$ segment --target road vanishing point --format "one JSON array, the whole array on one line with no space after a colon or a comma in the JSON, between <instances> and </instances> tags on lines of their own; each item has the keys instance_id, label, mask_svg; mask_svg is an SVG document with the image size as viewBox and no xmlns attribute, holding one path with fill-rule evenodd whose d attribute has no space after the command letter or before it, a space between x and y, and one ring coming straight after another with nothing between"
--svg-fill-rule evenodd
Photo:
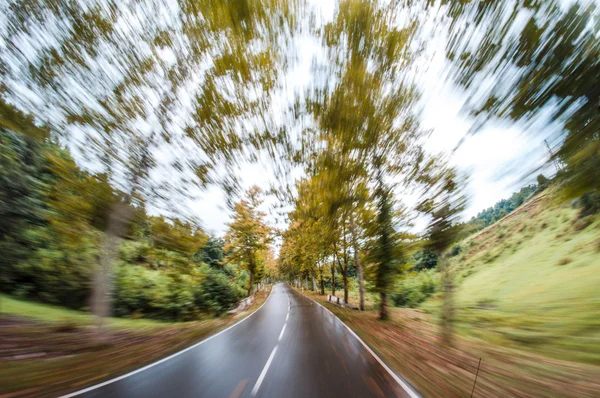
<instances>
[{"instance_id":1,"label":"road vanishing point","mask_svg":"<svg viewBox=\"0 0 600 398\"><path fill-rule=\"evenodd\" d=\"M284 284L280 283L274 286L268 298L260 308L248 317L228 328L184 350L130 373L64 396L63 398L84 397L150 398L155 397L218 397L229 398L250 397L313 398L358 397L420 397L410 386L390 369L348 328L328 310Z\"/></svg>"}]
</instances>

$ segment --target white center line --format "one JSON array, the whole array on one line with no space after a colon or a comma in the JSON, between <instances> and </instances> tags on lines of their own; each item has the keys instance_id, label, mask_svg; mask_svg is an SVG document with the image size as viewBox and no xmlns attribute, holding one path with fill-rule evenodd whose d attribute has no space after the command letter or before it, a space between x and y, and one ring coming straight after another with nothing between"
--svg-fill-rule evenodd
<instances>
[{"instance_id":1,"label":"white center line","mask_svg":"<svg viewBox=\"0 0 600 398\"><path fill-rule=\"evenodd\" d=\"M286 323L288 321L289 317L289 311L286 316Z\"/></svg>"},{"instance_id":2,"label":"white center line","mask_svg":"<svg viewBox=\"0 0 600 398\"><path fill-rule=\"evenodd\" d=\"M287 323L285 324L284 325L281 331L279 336L278 341L281 341L283 335L286 328Z\"/></svg>"},{"instance_id":3,"label":"white center line","mask_svg":"<svg viewBox=\"0 0 600 398\"><path fill-rule=\"evenodd\" d=\"M275 346L262 371L254 387L251 392L251 396L256 396L257 393L265 376L277 350L277 346Z\"/></svg>"}]
</instances>

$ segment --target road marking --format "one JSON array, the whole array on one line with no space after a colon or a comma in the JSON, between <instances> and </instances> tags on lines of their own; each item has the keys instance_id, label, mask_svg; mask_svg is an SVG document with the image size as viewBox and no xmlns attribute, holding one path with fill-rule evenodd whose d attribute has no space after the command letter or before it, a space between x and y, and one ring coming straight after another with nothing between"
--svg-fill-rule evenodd
<instances>
[{"instance_id":1,"label":"road marking","mask_svg":"<svg viewBox=\"0 0 600 398\"><path fill-rule=\"evenodd\" d=\"M296 291L297 294L312 301L329 313L333 317L343 325L363 346L379 363L398 384L411 398L421 398L421 396L405 381L400 377L393 371L387 365L358 335L348 326L342 321L332 312L324 306L318 302Z\"/></svg>"},{"instance_id":2,"label":"road marking","mask_svg":"<svg viewBox=\"0 0 600 398\"><path fill-rule=\"evenodd\" d=\"M289 310L286 316L286 323L288 321L289 317Z\"/></svg>"},{"instance_id":3,"label":"road marking","mask_svg":"<svg viewBox=\"0 0 600 398\"><path fill-rule=\"evenodd\" d=\"M261 309L271 297L272 294L276 287L273 287L268 297L261 306L249 315L234 324L219 332L193 345L171 355L148 365L123 375L75 392L60 396L60 398L69 398L77 396L94 390L113 383L146 370L169 360L199 346L224 333L248 319Z\"/></svg>"},{"instance_id":4,"label":"road marking","mask_svg":"<svg viewBox=\"0 0 600 398\"><path fill-rule=\"evenodd\" d=\"M230 398L239 398L241 395L249 380L245 379L241 381L233 392Z\"/></svg>"},{"instance_id":5,"label":"road marking","mask_svg":"<svg viewBox=\"0 0 600 398\"><path fill-rule=\"evenodd\" d=\"M261 385L273 359L278 347L277 345L276 345L273 350L264 367L251 393L252 396L256 396Z\"/></svg>"},{"instance_id":6,"label":"road marking","mask_svg":"<svg viewBox=\"0 0 600 398\"><path fill-rule=\"evenodd\" d=\"M281 341L283 335L286 328L287 323L285 324L284 325L281 331L279 336L278 341Z\"/></svg>"}]
</instances>

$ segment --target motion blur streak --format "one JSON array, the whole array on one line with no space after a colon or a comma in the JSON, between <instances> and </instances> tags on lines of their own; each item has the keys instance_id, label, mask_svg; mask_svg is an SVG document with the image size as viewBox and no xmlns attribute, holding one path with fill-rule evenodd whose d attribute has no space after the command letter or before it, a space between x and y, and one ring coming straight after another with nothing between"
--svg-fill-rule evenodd
<instances>
[{"instance_id":1,"label":"motion blur streak","mask_svg":"<svg viewBox=\"0 0 600 398\"><path fill-rule=\"evenodd\" d=\"M0 0L0 397L33 397L71 394L100 396L315 397L427 396L436 397L597 397L600 383L600 0Z\"/></svg>"}]
</instances>

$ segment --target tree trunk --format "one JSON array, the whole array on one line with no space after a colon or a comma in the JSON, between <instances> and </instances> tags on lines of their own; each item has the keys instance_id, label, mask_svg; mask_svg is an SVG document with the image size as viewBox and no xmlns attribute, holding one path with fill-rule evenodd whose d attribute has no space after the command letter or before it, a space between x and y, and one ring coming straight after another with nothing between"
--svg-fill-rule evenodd
<instances>
[{"instance_id":1,"label":"tree trunk","mask_svg":"<svg viewBox=\"0 0 600 398\"><path fill-rule=\"evenodd\" d=\"M311 273L312 283L312 290L316 292L317 290L317 284L316 279L315 272L314 269Z\"/></svg>"},{"instance_id":2,"label":"tree trunk","mask_svg":"<svg viewBox=\"0 0 600 398\"><path fill-rule=\"evenodd\" d=\"M452 276L445 259L441 259L440 266L442 272L443 296L443 300L441 326L441 341L444 346L451 347L453 344L453 326L454 314L453 291L454 286L453 285Z\"/></svg>"},{"instance_id":3,"label":"tree trunk","mask_svg":"<svg viewBox=\"0 0 600 398\"><path fill-rule=\"evenodd\" d=\"M108 224L102 239L99 263L95 270L92 282L92 289L90 306L96 322L98 337L101 341L104 337L104 318L108 317L112 315L112 281L113 265L117 257L118 241L120 236L122 236L128 221L130 219L132 209L128 206L122 203L117 203L113 208L109 217Z\"/></svg>"},{"instance_id":4,"label":"tree trunk","mask_svg":"<svg viewBox=\"0 0 600 398\"><path fill-rule=\"evenodd\" d=\"M331 287L332 291L332 295L335 296L335 257L331 266L331 282L332 286Z\"/></svg>"},{"instance_id":5,"label":"tree trunk","mask_svg":"<svg viewBox=\"0 0 600 398\"><path fill-rule=\"evenodd\" d=\"M358 282L359 286L359 309L364 312L364 279L362 266L359 260L359 257L357 241L354 222L354 218L352 218L351 223L351 231L353 243L354 253L355 266L356 266Z\"/></svg>"},{"instance_id":6,"label":"tree trunk","mask_svg":"<svg viewBox=\"0 0 600 398\"><path fill-rule=\"evenodd\" d=\"M323 274L323 270L321 269L319 274L320 276L320 285L321 295L325 295L325 290Z\"/></svg>"},{"instance_id":7,"label":"tree trunk","mask_svg":"<svg viewBox=\"0 0 600 398\"><path fill-rule=\"evenodd\" d=\"M389 319L389 312L388 303L387 292L383 290L380 294L381 299L379 319L381 320L385 320Z\"/></svg>"},{"instance_id":8,"label":"tree trunk","mask_svg":"<svg viewBox=\"0 0 600 398\"><path fill-rule=\"evenodd\" d=\"M343 281L344 283L344 298L346 305L348 302L348 266L349 268L348 261L347 246L346 233L345 226L344 228L344 240L343 238L344 246L344 250L343 248L344 256Z\"/></svg>"},{"instance_id":9,"label":"tree trunk","mask_svg":"<svg viewBox=\"0 0 600 398\"><path fill-rule=\"evenodd\" d=\"M248 296L251 296L253 287L254 273L252 270L249 273L250 275L248 291Z\"/></svg>"},{"instance_id":10,"label":"tree trunk","mask_svg":"<svg viewBox=\"0 0 600 398\"><path fill-rule=\"evenodd\" d=\"M347 257L345 247L344 250L344 265L343 267L339 256L336 256L338 265L341 273L343 281L344 297L345 302L348 303L348 288L347 271L348 273ZM334 248L336 247L334 243Z\"/></svg>"},{"instance_id":11,"label":"tree trunk","mask_svg":"<svg viewBox=\"0 0 600 398\"><path fill-rule=\"evenodd\" d=\"M346 266L342 271L343 282L344 294L344 299L345 303L348 303L348 277L347 279L348 270Z\"/></svg>"}]
</instances>

